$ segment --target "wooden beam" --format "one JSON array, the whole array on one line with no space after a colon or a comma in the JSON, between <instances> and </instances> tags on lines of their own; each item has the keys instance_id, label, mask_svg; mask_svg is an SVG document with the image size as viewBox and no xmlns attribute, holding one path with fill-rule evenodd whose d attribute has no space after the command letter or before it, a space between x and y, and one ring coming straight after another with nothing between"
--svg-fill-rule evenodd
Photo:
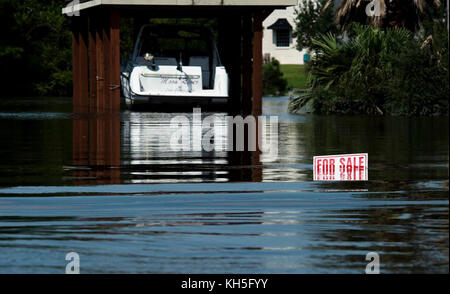
<instances>
[{"instance_id":1,"label":"wooden beam","mask_svg":"<svg viewBox=\"0 0 450 294\"><path fill-rule=\"evenodd\" d=\"M80 92L80 79L79 81L80 73L80 67L79 54L80 50L79 39L80 23L79 25L78 19L74 18L72 21L72 63L73 85L73 103L74 111L80 104L81 97Z\"/></svg>"},{"instance_id":2,"label":"wooden beam","mask_svg":"<svg viewBox=\"0 0 450 294\"><path fill-rule=\"evenodd\" d=\"M102 14L103 16L103 28L102 32L103 38L103 42L104 76L103 74L104 80L104 110L108 112L111 108L110 90L109 90L112 72L111 74L111 39L110 41L111 26L110 17L111 11L109 8L105 8Z\"/></svg>"},{"instance_id":3,"label":"wooden beam","mask_svg":"<svg viewBox=\"0 0 450 294\"><path fill-rule=\"evenodd\" d=\"M97 15L96 36L96 70L96 111L100 112L104 110L105 98L105 73L104 54L103 35L104 25L105 27L104 12L102 11Z\"/></svg>"},{"instance_id":4,"label":"wooden beam","mask_svg":"<svg viewBox=\"0 0 450 294\"><path fill-rule=\"evenodd\" d=\"M121 91L120 84L120 10L112 8L110 12L110 68L111 72L110 77L110 83L109 87L111 103L111 119L110 123L111 127L111 131L110 142L108 142L111 146L111 155L109 165L115 167L120 167L120 95ZM116 169L112 169L111 172L112 182L120 182L120 170Z\"/></svg>"},{"instance_id":5,"label":"wooden beam","mask_svg":"<svg viewBox=\"0 0 450 294\"><path fill-rule=\"evenodd\" d=\"M111 68L112 64L111 59L111 8L104 8L102 15L103 15L103 28L102 32L103 36L103 47L104 69L104 112L111 112L111 94L110 87L112 75ZM103 119L99 122L102 124L101 135L99 130L98 134L103 139L101 147L104 160L102 163L102 165L110 166L112 159L112 149L113 147L110 143L112 135L112 126L110 118L109 114L104 114ZM108 170L105 170L105 173L108 173Z\"/></svg>"},{"instance_id":6,"label":"wooden beam","mask_svg":"<svg viewBox=\"0 0 450 294\"><path fill-rule=\"evenodd\" d=\"M80 83L81 89L81 106L83 107L83 111L87 111L89 100L89 95L88 64L88 19L84 16L80 16L81 26L80 39L80 64L81 70L80 74L81 84Z\"/></svg>"},{"instance_id":7,"label":"wooden beam","mask_svg":"<svg viewBox=\"0 0 450 294\"><path fill-rule=\"evenodd\" d=\"M263 59L262 54L263 28L262 23L266 16L264 13L260 12L254 14L253 21L253 59L252 82L252 113L256 118L256 151L251 152L252 174L252 181L257 182L262 181L262 172L260 158L260 149L258 137L262 135L259 132L258 123L259 117L262 113L262 71Z\"/></svg>"},{"instance_id":8,"label":"wooden beam","mask_svg":"<svg viewBox=\"0 0 450 294\"><path fill-rule=\"evenodd\" d=\"M251 15L247 14L243 16L242 41L243 54L242 59L242 114L245 116L251 114L252 106L252 49L252 37L253 25Z\"/></svg>"},{"instance_id":9,"label":"wooden beam","mask_svg":"<svg viewBox=\"0 0 450 294\"><path fill-rule=\"evenodd\" d=\"M79 112L88 106L88 64L87 41L88 27L87 18L81 16L72 19L72 59L73 81L73 104L75 112Z\"/></svg>"},{"instance_id":10,"label":"wooden beam","mask_svg":"<svg viewBox=\"0 0 450 294\"><path fill-rule=\"evenodd\" d=\"M97 34L99 23L98 19L98 15L95 10L90 12L89 19L89 70L90 92L90 104L89 108L91 114L95 114L97 111L97 90L98 86L97 81ZM88 145L89 153L89 165L95 165L98 156L96 151L97 141L97 129L96 124L97 120L92 117L89 120L89 147Z\"/></svg>"},{"instance_id":11,"label":"wooden beam","mask_svg":"<svg viewBox=\"0 0 450 294\"><path fill-rule=\"evenodd\" d=\"M226 50L229 51L229 63L230 85L230 96L231 100L232 112L238 114L241 110L241 88L242 80L241 61L242 57L241 52L241 46L242 42L241 37L242 24L240 15L238 15L228 18L227 29L227 43L228 45Z\"/></svg>"},{"instance_id":12,"label":"wooden beam","mask_svg":"<svg viewBox=\"0 0 450 294\"><path fill-rule=\"evenodd\" d=\"M111 103L110 102L111 110L115 112L120 110L120 11L117 9L112 9L110 16L110 63L111 61L110 68L111 73L110 76L110 82L109 86Z\"/></svg>"},{"instance_id":13,"label":"wooden beam","mask_svg":"<svg viewBox=\"0 0 450 294\"><path fill-rule=\"evenodd\" d=\"M240 15L236 15L232 16L218 18L218 47L222 64L224 65L229 76L230 89L229 94L229 111L234 114L238 114L241 109L241 89L242 81L241 62L242 58L241 51L241 34L242 24Z\"/></svg>"},{"instance_id":14,"label":"wooden beam","mask_svg":"<svg viewBox=\"0 0 450 294\"><path fill-rule=\"evenodd\" d=\"M89 15L89 104L91 112L95 112L97 108L96 98L97 96L97 72L96 49L96 40L97 22L96 17L93 13Z\"/></svg>"},{"instance_id":15,"label":"wooden beam","mask_svg":"<svg viewBox=\"0 0 450 294\"><path fill-rule=\"evenodd\" d=\"M253 61L252 84L252 111L253 115L258 116L262 114L262 66L263 62L262 53L263 28L262 23L264 19L264 14L260 13L255 13L253 19Z\"/></svg>"}]
</instances>

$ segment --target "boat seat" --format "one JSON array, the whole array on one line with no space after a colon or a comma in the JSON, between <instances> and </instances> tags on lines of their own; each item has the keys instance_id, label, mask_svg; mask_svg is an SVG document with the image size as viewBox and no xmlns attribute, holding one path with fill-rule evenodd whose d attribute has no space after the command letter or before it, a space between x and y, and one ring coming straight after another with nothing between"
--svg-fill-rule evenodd
<instances>
[{"instance_id":1,"label":"boat seat","mask_svg":"<svg viewBox=\"0 0 450 294\"><path fill-rule=\"evenodd\" d=\"M203 88L208 88L210 83L210 78L209 61L209 57L203 56L191 56L189 60L189 66L200 66L202 71L202 82Z\"/></svg>"}]
</instances>

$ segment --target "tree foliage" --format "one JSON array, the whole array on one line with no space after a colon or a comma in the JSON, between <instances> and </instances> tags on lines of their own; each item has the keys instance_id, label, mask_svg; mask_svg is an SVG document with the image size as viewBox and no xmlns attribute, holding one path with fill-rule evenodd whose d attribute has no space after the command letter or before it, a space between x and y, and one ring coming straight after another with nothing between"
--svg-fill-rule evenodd
<instances>
[{"instance_id":1,"label":"tree foliage","mask_svg":"<svg viewBox=\"0 0 450 294\"><path fill-rule=\"evenodd\" d=\"M414 32L420 29L422 24L426 21L437 17L438 10L442 8L441 0L361 0L357 1L353 0L342 0L337 8L336 17L336 21L344 32L353 22L370 25L379 28L404 28ZM367 16L366 7L369 5L376 5L379 13ZM335 0L328 0L329 4ZM375 12L374 6L371 6L374 12Z\"/></svg>"},{"instance_id":2,"label":"tree foliage","mask_svg":"<svg viewBox=\"0 0 450 294\"><path fill-rule=\"evenodd\" d=\"M334 9L332 3L327 3L327 0L302 0L296 10L296 26L293 35L297 40L297 48L300 52L304 49L312 52L314 45L312 39L318 38L320 34L333 33L337 33L337 28L334 22Z\"/></svg>"},{"instance_id":3,"label":"tree foliage","mask_svg":"<svg viewBox=\"0 0 450 294\"><path fill-rule=\"evenodd\" d=\"M70 23L69 19L61 14L61 9L68 1L60 0L25 0L21 1L11 0L0 0L0 46L0 79L2 86L2 91L0 95L69 95L71 90L71 83L72 79L71 72L71 44Z\"/></svg>"},{"instance_id":4,"label":"tree foliage","mask_svg":"<svg viewBox=\"0 0 450 294\"><path fill-rule=\"evenodd\" d=\"M423 115L448 114L448 98L449 84L448 61L447 36L439 25L441 33L436 32L432 40L415 38L409 30L400 28L382 30L368 26L354 25L352 29L352 38L346 42L341 40L332 34L323 35L318 39L312 40L318 49L309 67L309 89L306 94L294 100L291 105L291 110L298 111L309 102L313 102L315 112L322 113L360 113L380 115L386 114Z\"/></svg>"}]
</instances>

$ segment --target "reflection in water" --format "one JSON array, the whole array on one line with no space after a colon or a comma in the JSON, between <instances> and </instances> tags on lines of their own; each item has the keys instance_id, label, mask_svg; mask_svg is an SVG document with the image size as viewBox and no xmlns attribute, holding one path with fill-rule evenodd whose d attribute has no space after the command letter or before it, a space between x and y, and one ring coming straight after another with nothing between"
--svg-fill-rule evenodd
<instances>
[{"instance_id":1,"label":"reflection in water","mask_svg":"<svg viewBox=\"0 0 450 294\"><path fill-rule=\"evenodd\" d=\"M171 134L170 119L181 113L124 112L120 114L71 114L71 101L0 100L0 139L0 272L63 273L66 265L65 254L70 251L79 252L82 262L81 273L129 272L143 273L363 273L366 265L365 255L372 250L381 254L381 273L412 273L431 272L448 273L448 118L423 118L287 115L287 97L264 98L264 115L279 115L279 156L275 160L266 153L212 151L186 152L169 150L168 141ZM350 153L369 152L369 182L312 182L312 156L317 155ZM214 144L225 144L227 137L215 139Z\"/></svg>"},{"instance_id":2,"label":"reflection in water","mask_svg":"<svg viewBox=\"0 0 450 294\"><path fill-rule=\"evenodd\" d=\"M184 151L180 147L180 151L174 151L170 146L171 138L177 130L171 126L171 119L182 114L187 117L192 121L192 113L178 113L174 114L166 113L158 113L132 112L127 114L127 119L122 127L123 145L123 153L129 156L123 159L125 166L130 166L133 171L130 174L129 183L178 182L193 182L216 181L216 182L227 181L229 175L225 168L229 161L228 155L226 151L214 151L223 149L217 145L226 146L227 142L225 134L213 141L217 148L210 152L202 151ZM189 137L188 147L192 146L193 136Z\"/></svg>"},{"instance_id":3,"label":"reflection in water","mask_svg":"<svg viewBox=\"0 0 450 294\"><path fill-rule=\"evenodd\" d=\"M171 144L171 137L178 130L171 125L171 120L176 116L184 115L192 121L192 113L162 113L140 112L124 112L121 126L119 114L79 114L74 118L73 129L73 167L72 165L74 184L81 184L151 183L196 182L261 181L261 164L259 160L259 152L246 151L242 152L232 151L227 151L228 138L227 125L225 119L226 113L215 113L220 119L221 124L216 124L211 128L202 128L202 135L211 130L214 135L213 140L215 148L211 151L185 151L181 147L178 152ZM190 135L189 147L193 144L194 136ZM202 113L203 119L212 113ZM120 172L125 173L121 180Z\"/></svg>"},{"instance_id":4,"label":"reflection in water","mask_svg":"<svg viewBox=\"0 0 450 294\"><path fill-rule=\"evenodd\" d=\"M74 184L80 185L92 183L92 179L97 184L115 184L120 183L120 118L119 114L103 113L105 114L77 114L73 121L73 172Z\"/></svg>"}]
</instances>

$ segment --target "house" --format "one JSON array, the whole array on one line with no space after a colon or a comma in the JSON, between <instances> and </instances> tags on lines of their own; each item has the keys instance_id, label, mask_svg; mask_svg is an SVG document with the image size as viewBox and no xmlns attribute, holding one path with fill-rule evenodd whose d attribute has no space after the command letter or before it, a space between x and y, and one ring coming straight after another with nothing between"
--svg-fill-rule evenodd
<instances>
[{"instance_id":1,"label":"house","mask_svg":"<svg viewBox=\"0 0 450 294\"><path fill-rule=\"evenodd\" d=\"M291 6L285 9L279 9L275 10L264 20L263 25L264 29L263 34L263 54L264 64L270 61L272 57L276 58L281 64L303 64L304 62L303 58L306 50L301 51L301 52L296 49L296 39L292 37L293 30L295 29L295 6Z\"/></svg>"}]
</instances>

